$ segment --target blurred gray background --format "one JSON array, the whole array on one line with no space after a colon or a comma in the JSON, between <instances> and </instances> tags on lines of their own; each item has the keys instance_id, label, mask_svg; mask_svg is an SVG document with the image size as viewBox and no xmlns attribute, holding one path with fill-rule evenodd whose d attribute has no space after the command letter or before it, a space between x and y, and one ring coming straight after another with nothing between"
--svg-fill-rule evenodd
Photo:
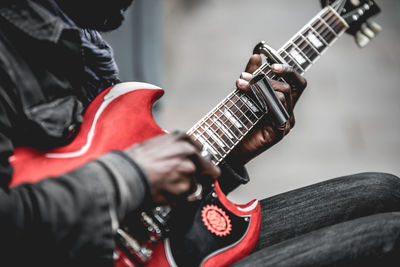
<instances>
[{"instance_id":1,"label":"blurred gray background","mask_svg":"<svg viewBox=\"0 0 400 267\"><path fill-rule=\"evenodd\" d=\"M343 36L305 75L309 84L295 110L297 125L284 140L247 165L252 181L232 193L230 199L243 203L254 198L262 198L331 178L352 173L372 171L390 172L400 176L400 103L400 0L376 0L383 11L375 20L383 27L383 31L365 48L359 49L349 35ZM234 83L244 68L255 44L263 39L277 50L320 10L319 1L313 0L136 0L134 6L129 10L125 25L114 33L105 35L114 48L121 71L121 78L125 81L144 81L160 85L166 92L157 111L157 120L162 127L168 130L180 129L187 130L234 89Z\"/></svg>"}]
</instances>

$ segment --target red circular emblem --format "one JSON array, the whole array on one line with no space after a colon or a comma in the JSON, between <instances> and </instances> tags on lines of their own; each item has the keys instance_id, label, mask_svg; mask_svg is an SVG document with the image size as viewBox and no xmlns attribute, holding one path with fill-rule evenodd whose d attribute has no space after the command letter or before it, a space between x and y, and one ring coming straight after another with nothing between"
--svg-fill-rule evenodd
<instances>
[{"instance_id":1,"label":"red circular emblem","mask_svg":"<svg viewBox=\"0 0 400 267\"><path fill-rule=\"evenodd\" d=\"M224 211L220 208L214 205L206 205L202 210L202 220L209 231L213 233L218 236L225 236L229 234L232 229L231 221Z\"/></svg>"}]
</instances>

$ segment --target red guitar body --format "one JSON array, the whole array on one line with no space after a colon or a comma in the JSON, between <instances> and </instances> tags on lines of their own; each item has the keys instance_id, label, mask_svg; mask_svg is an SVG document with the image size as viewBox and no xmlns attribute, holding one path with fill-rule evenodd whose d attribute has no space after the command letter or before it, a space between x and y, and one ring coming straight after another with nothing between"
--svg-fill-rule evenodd
<instances>
[{"instance_id":1,"label":"red guitar body","mask_svg":"<svg viewBox=\"0 0 400 267\"><path fill-rule=\"evenodd\" d=\"M10 161L14 168L13 178L9 186L16 186L22 183L34 183L49 177L55 177L84 165L85 163L113 150L123 150L135 144L145 140L166 133L153 121L152 109L153 103L163 95L163 89L149 84L132 82L119 84L104 91L91 103L84 115L83 123L78 134L74 140L66 146L43 152L27 148L16 148L14 155L10 157ZM246 233L237 244L219 252L203 261L201 266L223 266L231 264L238 260L238 254L243 257L249 254L257 241L260 225L260 207L257 200L244 205L235 205L227 199L216 184L215 190L218 195L218 199L228 211L237 216L251 218L251 222L248 227ZM165 242L155 247L151 260L144 265L148 266L168 266L172 264L165 246ZM139 266L128 255L117 248L118 256L115 262L116 267L128 267Z\"/></svg>"}]
</instances>

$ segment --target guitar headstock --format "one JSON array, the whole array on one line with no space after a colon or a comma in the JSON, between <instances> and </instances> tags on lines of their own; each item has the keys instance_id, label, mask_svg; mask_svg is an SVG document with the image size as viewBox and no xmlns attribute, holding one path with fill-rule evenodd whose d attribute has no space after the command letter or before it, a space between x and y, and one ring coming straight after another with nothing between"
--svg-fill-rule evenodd
<instances>
[{"instance_id":1,"label":"guitar headstock","mask_svg":"<svg viewBox=\"0 0 400 267\"><path fill-rule=\"evenodd\" d=\"M337 11L348 24L349 28L346 32L354 36L358 46L363 47L367 45L371 39L372 39L381 31L381 27L375 22L368 20L372 17L379 13L381 10L377 4L372 0L320 0L323 7L329 5Z\"/></svg>"}]
</instances>

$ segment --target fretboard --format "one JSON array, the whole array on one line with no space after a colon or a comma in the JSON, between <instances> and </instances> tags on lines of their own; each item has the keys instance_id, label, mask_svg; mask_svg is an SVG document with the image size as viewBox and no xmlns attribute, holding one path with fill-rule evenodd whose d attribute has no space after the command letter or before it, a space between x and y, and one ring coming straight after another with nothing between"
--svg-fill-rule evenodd
<instances>
[{"instance_id":1,"label":"fretboard","mask_svg":"<svg viewBox=\"0 0 400 267\"><path fill-rule=\"evenodd\" d=\"M193 139L198 141L203 144L204 149L211 153L213 163L219 164L266 114L253 99L242 92L238 90L234 90L204 117L199 121L187 132ZM347 24L334 9L329 6L322 10L279 50L278 53L285 62L290 65L298 72L302 74L310 68L320 57L338 38L348 28ZM259 69L254 72L254 74L264 73L269 79L280 79L272 73L269 63L265 63Z\"/></svg>"}]
</instances>

